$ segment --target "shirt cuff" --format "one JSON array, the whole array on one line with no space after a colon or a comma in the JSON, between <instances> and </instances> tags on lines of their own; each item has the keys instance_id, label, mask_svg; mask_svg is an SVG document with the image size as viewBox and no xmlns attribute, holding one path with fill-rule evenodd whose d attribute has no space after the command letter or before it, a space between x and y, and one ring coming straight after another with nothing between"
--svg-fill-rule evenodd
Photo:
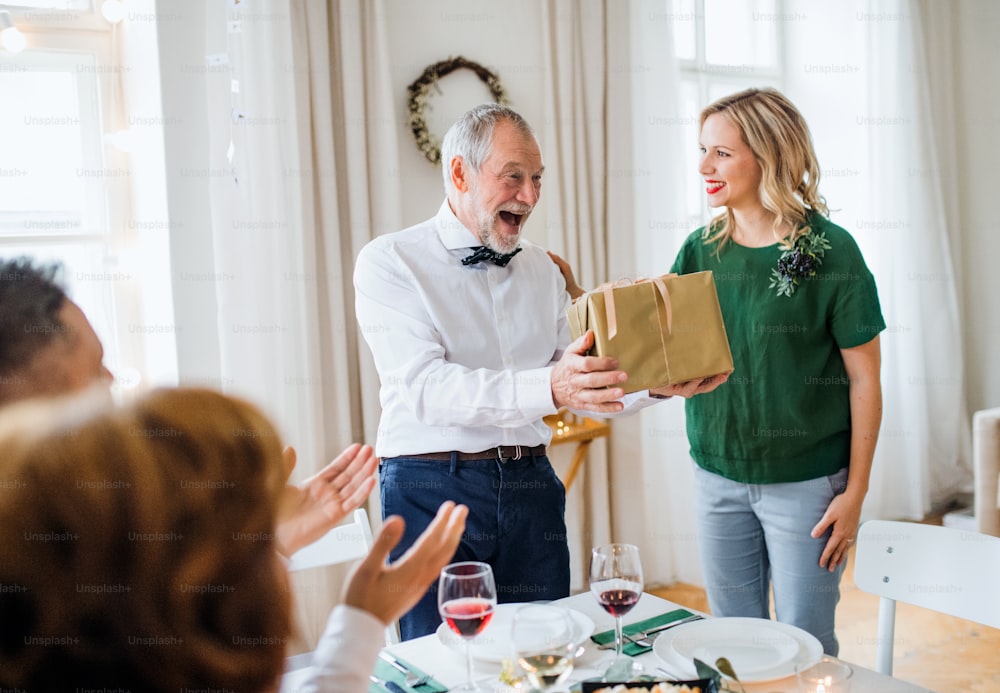
<instances>
[{"instance_id":1,"label":"shirt cuff","mask_svg":"<svg viewBox=\"0 0 1000 693\"><path fill-rule=\"evenodd\" d=\"M553 402L551 381L553 366L521 371L515 374L514 382L518 409L529 418L542 417L556 412L557 408Z\"/></svg>"},{"instance_id":2,"label":"shirt cuff","mask_svg":"<svg viewBox=\"0 0 1000 693\"><path fill-rule=\"evenodd\" d=\"M350 606L342 604L335 607L332 611L325 630L313 655L312 675L305 690L312 691L343 690L368 690L368 676L374 669L378 653L385 646L385 626L369 612Z\"/></svg>"}]
</instances>

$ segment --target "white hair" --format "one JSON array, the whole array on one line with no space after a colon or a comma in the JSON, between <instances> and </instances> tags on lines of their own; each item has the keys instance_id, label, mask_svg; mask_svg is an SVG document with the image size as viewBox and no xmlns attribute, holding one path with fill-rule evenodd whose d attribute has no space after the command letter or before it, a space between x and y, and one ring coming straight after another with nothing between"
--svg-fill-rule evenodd
<instances>
[{"instance_id":1,"label":"white hair","mask_svg":"<svg viewBox=\"0 0 1000 693\"><path fill-rule=\"evenodd\" d=\"M502 121L507 121L514 125L520 133L537 139L533 130L524 118L514 110L496 103L486 103L475 107L467 112L449 128L443 139L441 150L442 173L446 192L450 195L455 190L451 180L451 162L457 156L461 157L466 167L477 174L483 163L488 157L492 149L493 135L497 124Z\"/></svg>"}]
</instances>

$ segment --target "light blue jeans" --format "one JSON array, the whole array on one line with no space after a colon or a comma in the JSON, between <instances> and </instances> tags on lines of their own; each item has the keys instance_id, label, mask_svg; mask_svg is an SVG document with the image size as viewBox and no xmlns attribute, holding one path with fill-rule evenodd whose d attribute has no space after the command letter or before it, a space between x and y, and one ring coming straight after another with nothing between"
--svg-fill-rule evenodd
<instances>
[{"instance_id":1,"label":"light blue jeans","mask_svg":"<svg viewBox=\"0 0 1000 693\"><path fill-rule=\"evenodd\" d=\"M835 609L840 597L839 584L846 562L832 572L819 566L819 560L831 531L815 540L809 533L822 517L834 496L845 491L847 480L847 468L833 475L800 482L771 484L745 484L729 480L695 466L698 527L705 586L712 614L716 616L769 618L769 588L773 584L776 620L800 627L818 638L827 654L837 656L840 647L835 634Z\"/></svg>"}]
</instances>

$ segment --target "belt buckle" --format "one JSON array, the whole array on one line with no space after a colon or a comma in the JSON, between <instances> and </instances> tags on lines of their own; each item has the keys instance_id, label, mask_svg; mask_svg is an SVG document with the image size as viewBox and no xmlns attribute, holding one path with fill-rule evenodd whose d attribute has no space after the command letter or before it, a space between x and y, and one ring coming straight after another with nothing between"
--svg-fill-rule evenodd
<instances>
[{"instance_id":1,"label":"belt buckle","mask_svg":"<svg viewBox=\"0 0 1000 693\"><path fill-rule=\"evenodd\" d=\"M511 446L517 450L515 456L511 457L505 457L503 453L503 448L506 446L497 446L498 459L502 462L506 459L514 461L520 460L522 457L522 450L520 445Z\"/></svg>"}]
</instances>

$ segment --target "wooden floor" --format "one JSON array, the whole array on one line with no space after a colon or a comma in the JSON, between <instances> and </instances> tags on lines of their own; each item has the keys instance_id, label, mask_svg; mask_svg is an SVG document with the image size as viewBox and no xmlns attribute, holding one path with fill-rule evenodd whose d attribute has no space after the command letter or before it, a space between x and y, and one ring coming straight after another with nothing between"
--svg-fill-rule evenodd
<instances>
[{"instance_id":1,"label":"wooden floor","mask_svg":"<svg viewBox=\"0 0 1000 693\"><path fill-rule=\"evenodd\" d=\"M940 693L1000 693L1000 630L904 604L898 602L896 617L894 676ZM877 625L878 597L862 592L853 583L853 551L841 586L842 594L837 613L837 630L841 658L874 669ZM709 611L703 589L690 585L678 584L664 589L648 589L653 594L695 609Z\"/></svg>"}]
</instances>

